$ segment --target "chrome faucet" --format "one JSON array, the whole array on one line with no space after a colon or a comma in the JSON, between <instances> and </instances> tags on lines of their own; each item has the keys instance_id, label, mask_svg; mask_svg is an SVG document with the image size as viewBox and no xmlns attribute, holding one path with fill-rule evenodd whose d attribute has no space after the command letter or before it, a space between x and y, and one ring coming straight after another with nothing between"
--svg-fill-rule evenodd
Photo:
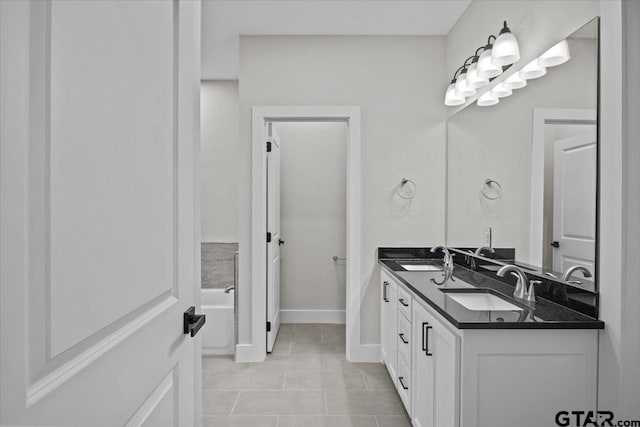
<instances>
[{"instance_id":1,"label":"chrome faucet","mask_svg":"<svg viewBox=\"0 0 640 427\"><path fill-rule=\"evenodd\" d=\"M493 254L495 251L493 248L489 247L478 247L475 252L475 256L481 256L482 251L485 250Z\"/></svg>"},{"instance_id":2,"label":"chrome faucet","mask_svg":"<svg viewBox=\"0 0 640 427\"><path fill-rule=\"evenodd\" d=\"M229 286L224 289L224 293L228 293L227 294L231 292L231 291L235 291L235 286L233 285L231 286Z\"/></svg>"},{"instance_id":3,"label":"chrome faucet","mask_svg":"<svg viewBox=\"0 0 640 427\"><path fill-rule=\"evenodd\" d=\"M592 276L591 272L586 268L582 266L578 265L574 265L567 270L566 271L562 276L562 280L565 281L569 281L573 273L577 271L581 271L582 272L584 277L587 278L591 278Z\"/></svg>"},{"instance_id":4,"label":"chrome faucet","mask_svg":"<svg viewBox=\"0 0 640 427\"><path fill-rule=\"evenodd\" d=\"M430 252L435 253L438 249L442 249L444 256L443 261L444 267L448 268L452 268L453 266L453 256L448 250L445 246L439 245L431 248Z\"/></svg>"},{"instance_id":5,"label":"chrome faucet","mask_svg":"<svg viewBox=\"0 0 640 427\"><path fill-rule=\"evenodd\" d=\"M527 276L522 269L514 265L505 265L498 270L497 275L503 277L508 272L513 272L518 278L515 290L513 294L515 298L526 299L528 295L527 289L529 288L529 280ZM534 292L533 289L529 289L529 292Z\"/></svg>"}]
</instances>

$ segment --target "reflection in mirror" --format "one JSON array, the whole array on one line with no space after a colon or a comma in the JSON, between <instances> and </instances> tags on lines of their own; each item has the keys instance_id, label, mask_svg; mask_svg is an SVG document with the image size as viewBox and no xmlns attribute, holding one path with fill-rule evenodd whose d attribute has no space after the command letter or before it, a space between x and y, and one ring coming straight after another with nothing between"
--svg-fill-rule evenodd
<instances>
[{"instance_id":1,"label":"reflection in mirror","mask_svg":"<svg viewBox=\"0 0 640 427\"><path fill-rule=\"evenodd\" d=\"M469 105L448 120L448 167L447 246L471 248L486 246L484 228L490 226L492 247L515 248L515 263L538 269L544 274L562 279L565 272L574 266L583 266L594 276L586 279L579 269L567 280L584 289L595 290L594 280L596 276L597 158L598 20L593 20L566 39L570 57L568 61L546 69L546 75L528 80L526 86L513 90L513 94L490 106Z\"/></svg>"}]
</instances>

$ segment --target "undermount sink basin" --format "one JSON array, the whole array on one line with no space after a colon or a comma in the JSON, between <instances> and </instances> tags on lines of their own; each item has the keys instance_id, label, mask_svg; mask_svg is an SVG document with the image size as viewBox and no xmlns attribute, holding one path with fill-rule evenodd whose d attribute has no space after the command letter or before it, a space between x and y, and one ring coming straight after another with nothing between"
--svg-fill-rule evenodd
<instances>
[{"instance_id":1,"label":"undermount sink basin","mask_svg":"<svg viewBox=\"0 0 640 427\"><path fill-rule=\"evenodd\" d=\"M442 268L434 265L428 264L401 264L399 265L407 271L442 271Z\"/></svg>"},{"instance_id":2,"label":"undermount sink basin","mask_svg":"<svg viewBox=\"0 0 640 427\"><path fill-rule=\"evenodd\" d=\"M491 293L485 292L463 292L457 293L451 292L447 292L448 297L452 299L467 309L474 311L522 311L522 308L509 302L502 298Z\"/></svg>"}]
</instances>

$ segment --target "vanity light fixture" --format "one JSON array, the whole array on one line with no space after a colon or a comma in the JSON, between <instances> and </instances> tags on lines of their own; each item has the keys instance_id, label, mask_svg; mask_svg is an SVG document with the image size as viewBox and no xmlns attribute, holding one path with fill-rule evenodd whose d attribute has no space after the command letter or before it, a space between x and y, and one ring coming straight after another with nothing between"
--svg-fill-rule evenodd
<instances>
[{"instance_id":1,"label":"vanity light fixture","mask_svg":"<svg viewBox=\"0 0 640 427\"><path fill-rule=\"evenodd\" d=\"M460 97L466 97L474 95L477 91L472 87L467 86L467 70L466 66L463 66L461 73L458 77L455 84L455 88L456 94Z\"/></svg>"},{"instance_id":2,"label":"vanity light fixture","mask_svg":"<svg viewBox=\"0 0 640 427\"><path fill-rule=\"evenodd\" d=\"M500 32L498 37L491 35L487 38L487 43L476 50L475 54L465 60L462 66L455 72L454 76L445 93L445 106L455 106L464 104L466 97L476 95L476 90L489 84L490 80L500 75L503 71L520 58L517 40L508 27L505 20L504 25Z\"/></svg>"},{"instance_id":3,"label":"vanity light fixture","mask_svg":"<svg viewBox=\"0 0 640 427\"><path fill-rule=\"evenodd\" d=\"M493 96L497 98L501 98L509 96L512 94L512 90L505 87L504 83L500 83L492 89L489 93Z\"/></svg>"},{"instance_id":4,"label":"vanity light fixture","mask_svg":"<svg viewBox=\"0 0 640 427\"><path fill-rule=\"evenodd\" d=\"M510 65L516 62L520 59L519 47L516 38L511 32L505 19L504 25L494 43L491 55L492 64L499 66L505 66Z\"/></svg>"},{"instance_id":5,"label":"vanity light fixture","mask_svg":"<svg viewBox=\"0 0 640 427\"><path fill-rule=\"evenodd\" d=\"M483 51L479 58L477 68L479 77L489 79L494 78L500 75L503 70L501 66L495 65L493 64L491 59L493 46L491 42L492 37L495 41L495 36L491 35L488 39L487 43L483 48L482 46Z\"/></svg>"},{"instance_id":6,"label":"vanity light fixture","mask_svg":"<svg viewBox=\"0 0 640 427\"><path fill-rule=\"evenodd\" d=\"M481 76L479 73L478 63L479 59L478 52L482 49L482 47L478 49L473 57L472 62L467 72L467 86L477 89L486 86L489 82L489 78L483 75Z\"/></svg>"},{"instance_id":7,"label":"vanity light fixture","mask_svg":"<svg viewBox=\"0 0 640 427\"><path fill-rule=\"evenodd\" d=\"M539 57L538 62L539 66L544 67L551 67L559 65L567 62L570 58L569 46L566 40L561 41L549 49Z\"/></svg>"},{"instance_id":8,"label":"vanity light fixture","mask_svg":"<svg viewBox=\"0 0 640 427\"><path fill-rule=\"evenodd\" d=\"M546 74L546 68L540 65L537 58L528 64L520 70L518 74L522 79L526 80L538 78Z\"/></svg>"},{"instance_id":9,"label":"vanity light fixture","mask_svg":"<svg viewBox=\"0 0 640 427\"><path fill-rule=\"evenodd\" d=\"M445 97L445 105L450 106L456 106L461 105L465 103L465 98L457 95L455 89L456 79L454 78L451 82L447 89Z\"/></svg>"},{"instance_id":10,"label":"vanity light fixture","mask_svg":"<svg viewBox=\"0 0 640 427\"><path fill-rule=\"evenodd\" d=\"M499 98L491 94L491 92L487 92L480 96L477 102L478 107L479 106L491 106L496 104L499 103Z\"/></svg>"},{"instance_id":11,"label":"vanity light fixture","mask_svg":"<svg viewBox=\"0 0 640 427\"><path fill-rule=\"evenodd\" d=\"M511 90L518 89L525 87L527 84L526 80L520 77L519 73L514 73L506 79L503 83L504 87Z\"/></svg>"}]
</instances>

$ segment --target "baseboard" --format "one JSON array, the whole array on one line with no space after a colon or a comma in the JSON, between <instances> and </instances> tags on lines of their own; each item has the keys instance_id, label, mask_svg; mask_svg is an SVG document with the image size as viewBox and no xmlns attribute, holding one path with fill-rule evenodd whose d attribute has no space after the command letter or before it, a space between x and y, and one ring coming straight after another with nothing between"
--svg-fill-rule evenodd
<instances>
[{"instance_id":1,"label":"baseboard","mask_svg":"<svg viewBox=\"0 0 640 427\"><path fill-rule=\"evenodd\" d=\"M321 323L342 324L346 324L346 314L345 310L280 310L281 319L281 323Z\"/></svg>"},{"instance_id":2,"label":"baseboard","mask_svg":"<svg viewBox=\"0 0 640 427\"><path fill-rule=\"evenodd\" d=\"M236 347L235 357L235 361L239 363L260 362L264 361L266 354L266 348L264 342L261 348L257 348L256 346L249 344L237 344Z\"/></svg>"},{"instance_id":3,"label":"baseboard","mask_svg":"<svg viewBox=\"0 0 640 427\"><path fill-rule=\"evenodd\" d=\"M351 355L348 355L348 360L351 362L363 362L374 363L382 361L381 350L381 346L378 344L361 344L351 351Z\"/></svg>"},{"instance_id":4,"label":"baseboard","mask_svg":"<svg viewBox=\"0 0 640 427\"><path fill-rule=\"evenodd\" d=\"M202 350L202 355L206 356L219 355L233 355L234 353L234 347L220 348L207 348L203 347Z\"/></svg>"}]
</instances>

